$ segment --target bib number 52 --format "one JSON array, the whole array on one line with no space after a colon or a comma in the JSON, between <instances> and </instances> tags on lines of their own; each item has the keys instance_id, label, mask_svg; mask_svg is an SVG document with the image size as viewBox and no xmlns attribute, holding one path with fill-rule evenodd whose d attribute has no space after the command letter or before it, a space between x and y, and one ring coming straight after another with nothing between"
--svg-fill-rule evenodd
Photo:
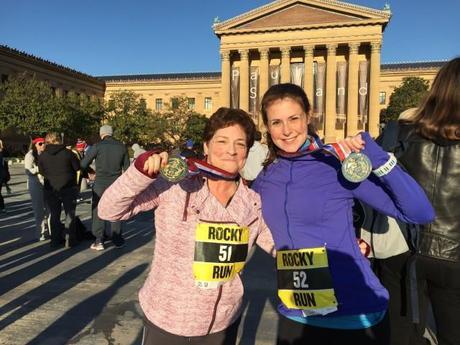
<instances>
[{"instance_id":1,"label":"bib number 52","mask_svg":"<svg viewBox=\"0 0 460 345\"><path fill-rule=\"evenodd\" d=\"M293 274L293 284L295 288L308 288L309 286L307 282L307 276L306 272L302 271L294 271Z\"/></svg>"}]
</instances>

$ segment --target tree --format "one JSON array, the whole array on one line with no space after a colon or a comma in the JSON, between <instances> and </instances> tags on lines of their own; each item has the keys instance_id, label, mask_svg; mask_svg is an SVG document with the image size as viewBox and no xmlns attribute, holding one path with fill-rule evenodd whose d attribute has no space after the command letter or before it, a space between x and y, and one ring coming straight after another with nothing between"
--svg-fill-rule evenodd
<instances>
[{"instance_id":1,"label":"tree","mask_svg":"<svg viewBox=\"0 0 460 345\"><path fill-rule=\"evenodd\" d=\"M104 120L114 128L115 136L119 139L127 144L137 143L144 144L149 143L148 136L148 129L152 120L152 114L147 108L146 102L140 95L130 91L121 91L111 95L109 100L107 102Z\"/></svg>"},{"instance_id":2,"label":"tree","mask_svg":"<svg viewBox=\"0 0 460 345\"><path fill-rule=\"evenodd\" d=\"M102 102L97 99L92 99L84 95L79 95L70 91L66 97L60 97L59 99L61 110L66 121L64 131L66 133L66 137L71 139L73 143L78 138L88 138L93 136L98 132L98 128L104 115L104 108Z\"/></svg>"},{"instance_id":3,"label":"tree","mask_svg":"<svg viewBox=\"0 0 460 345\"><path fill-rule=\"evenodd\" d=\"M52 131L64 133L66 138L76 139L78 137L87 137L96 132L103 114L103 107L99 100L91 99L84 95L80 95L70 92L67 96L57 97L47 82L38 80L34 77L24 73L10 78L6 83L0 85L0 131L10 127L18 132L33 137Z\"/></svg>"},{"instance_id":4,"label":"tree","mask_svg":"<svg viewBox=\"0 0 460 345\"><path fill-rule=\"evenodd\" d=\"M391 94L388 108L383 112L381 112L381 122L387 122L390 120L396 120L401 112L410 108L417 107L422 99L428 91L429 86L429 82L423 78L415 77L408 77L403 79L402 85L394 89L394 92Z\"/></svg>"},{"instance_id":5,"label":"tree","mask_svg":"<svg viewBox=\"0 0 460 345\"><path fill-rule=\"evenodd\" d=\"M56 131L61 132L65 126L65 118L62 113L60 104L57 102L52 90L47 82L36 80L35 76L30 76L25 73L11 77L5 83L0 86L0 131L9 128L14 128L22 134L26 134L31 136L40 135L49 131Z\"/></svg>"},{"instance_id":6,"label":"tree","mask_svg":"<svg viewBox=\"0 0 460 345\"><path fill-rule=\"evenodd\" d=\"M188 139L192 139L196 142L201 142L204 128L207 120L206 116L196 112L190 107L188 98L184 97L176 97L173 106L167 105L167 109L165 112L155 113L151 124L150 133L151 133L150 137L156 139L154 142L161 143L165 146L170 147L174 146L176 147L180 146Z\"/></svg>"}]
</instances>

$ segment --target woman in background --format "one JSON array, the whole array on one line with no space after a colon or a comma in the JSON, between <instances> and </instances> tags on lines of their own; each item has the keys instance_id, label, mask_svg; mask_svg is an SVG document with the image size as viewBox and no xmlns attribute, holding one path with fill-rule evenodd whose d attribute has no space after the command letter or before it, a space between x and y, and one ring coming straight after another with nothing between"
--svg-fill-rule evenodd
<instances>
[{"instance_id":1,"label":"woman in background","mask_svg":"<svg viewBox=\"0 0 460 345\"><path fill-rule=\"evenodd\" d=\"M49 236L49 231L47 221L48 210L44 201L43 187L44 181L43 176L39 174L38 161L38 157L45 149L45 139L41 137L36 137L32 142L31 148L25 156L24 161L25 172L27 176L27 184L31 199L32 207L35 219L35 229L34 238L40 241L46 240Z\"/></svg>"}]
</instances>

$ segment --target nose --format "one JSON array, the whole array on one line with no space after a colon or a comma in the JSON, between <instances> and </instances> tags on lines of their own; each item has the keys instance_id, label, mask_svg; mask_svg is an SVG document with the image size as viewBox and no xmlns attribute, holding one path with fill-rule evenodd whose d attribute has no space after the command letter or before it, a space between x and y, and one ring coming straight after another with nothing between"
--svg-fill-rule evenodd
<instances>
[{"instance_id":1,"label":"nose","mask_svg":"<svg viewBox=\"0 0 460 345\"><path fill-rule=\"evenodd\" d=\"M282 124L282 134L285 136L289 136L291 132L291 130L290 126L288 122L286 122Z\"/></svg>"},{"instance_id":2,"label":"nose","mask_svg":"<svg viewBox=\"0 0 460 345\"><path fill-rule=\"evenodd\" d=\"M228 147L228 153L231 155L236 155L237 151L236 150L236 144L230 143Z\"/></svg>"}]
</instances>

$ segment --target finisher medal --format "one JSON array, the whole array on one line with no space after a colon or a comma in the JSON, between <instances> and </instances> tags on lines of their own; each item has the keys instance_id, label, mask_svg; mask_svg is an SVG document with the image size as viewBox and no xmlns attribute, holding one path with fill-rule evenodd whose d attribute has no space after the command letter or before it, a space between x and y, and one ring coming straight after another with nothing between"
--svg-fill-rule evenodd
<instances>
[{"instance_id":1,"label":"finisher medal","mask_svg":"<svg viewBox=\"0 0 460 345\"><path fill-rule=\"evenodd\" d=\"M187 176L188 172L188 166L184 159L177 157L170 157L167 164L164 168L160 168L160 175L165 179L170 182L179 182Z\"/></svg>"},{"instance_id":2,"label":"finisher medal","mask_svg":"<svg viewBox=\"0 0 460 345\"><path fill-rule=\"evenodd\" d=\"M349 154L342 163L342 174L348 181L358 183L363 181L368 178L372 170L372 165L369 159L365 154L361 153L356 153L352 152L354 153Z\"/></svg>"}]
</instances>

